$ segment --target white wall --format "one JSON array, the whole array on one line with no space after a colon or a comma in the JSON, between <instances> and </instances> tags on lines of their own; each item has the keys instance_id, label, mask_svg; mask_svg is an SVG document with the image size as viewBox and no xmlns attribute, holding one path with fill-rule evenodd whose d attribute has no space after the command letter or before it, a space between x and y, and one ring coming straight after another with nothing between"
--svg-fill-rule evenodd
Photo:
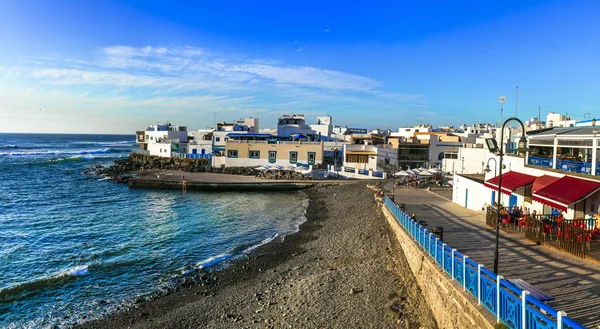
<instances>
[{"instance_id":1,"label":"white wall","mask_svg":"<svg viewBox=\"0 0 600 329\"><path fill-rule=\"evenodd\" d=\"M153 142L155 143L149 143L148 146L148 150L150 155L160 156L163 157L171 157L171 143L157 143Z\"/></svg>"},{"instance_id":2,"label":"white wall","mask_svg":"<svg viewBox=\"0 0 600 329\"><path fill-rule=\"evenodd\" d=\"M480 183L465 177L458 175L454 175L453 182L453 202L472 210L481 211L485 204L490 204L492 195L492 191L484 186Z\"/></svg>"}]
</instances>

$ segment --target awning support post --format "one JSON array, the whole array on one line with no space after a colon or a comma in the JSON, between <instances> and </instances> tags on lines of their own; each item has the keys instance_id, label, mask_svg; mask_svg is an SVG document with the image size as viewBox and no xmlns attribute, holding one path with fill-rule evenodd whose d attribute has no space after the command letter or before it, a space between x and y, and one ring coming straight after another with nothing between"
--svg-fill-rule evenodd
<instances>
[{"instance_id":1,"label":"awning support post","mask_svg":"<svg viewBox=\"0 0 600 329\"><path fill-rule=\"evenodd\" d=\"M553 154L552 169L556 169L557 165L557 153L558 143L558 139L555 135L554 139L553 150Z\"/></svg>"},{"instance_id":2,"label":"awning support post","mask_svg":"<svg viewBox=\"0 0 600 329\"><path fill-rule=\"evenodd\" d=\"M596 175L597 163L597 153L598 141L595 137L593 140L592 147L592 156L590 160L589 160L591 164L591 175L595 176Z\"/></svg>"}]
</instances>

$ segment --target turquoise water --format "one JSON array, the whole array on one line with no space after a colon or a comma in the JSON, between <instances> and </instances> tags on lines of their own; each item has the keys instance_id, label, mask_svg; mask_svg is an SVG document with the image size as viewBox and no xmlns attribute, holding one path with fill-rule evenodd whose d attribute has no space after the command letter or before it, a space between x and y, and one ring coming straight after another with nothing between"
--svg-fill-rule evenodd
<instances>
[{"instance_id":1,"label":"turquoise water","mask_svg":"<svg viewBox=\"0 0 600 329\"><path fill-rule=\"evenodd\" d=\"M97 164L110 164L115 159L127 156L135 145L133 135L80 135L0 134L0 327L16 328L67 327L87 319L95 318L129 304L139 296L146 296L171 286L176 279L199 268L210 266L249 250L262 243L295 231L304 218L307 200L302 192L270 193L212 193L142 190L133 190L100 177L89 177L81 174L86 169Z\"/></svg>"}]
</instances>

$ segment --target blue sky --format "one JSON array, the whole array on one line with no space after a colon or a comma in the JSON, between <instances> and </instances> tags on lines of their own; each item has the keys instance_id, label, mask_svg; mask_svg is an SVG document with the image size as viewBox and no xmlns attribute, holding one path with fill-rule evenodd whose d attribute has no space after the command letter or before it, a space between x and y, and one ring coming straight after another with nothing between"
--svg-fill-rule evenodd
<instances>
[{"instance_id":1,"label":"blue sky","mask_svg":"<svg viewBox=\"0 0 600 329\"><path fill-rule=\"evenodd\" d=\"M498 96L507 95L504 118L515 111L515 87L519 86L518 118L527 119L536 116L540 104L543 117L547 111L570 113L575 120L586 113L600 117L599 99L600 77L600 1L403 1L369 2L315 1L291 2L213 1L209 2L147 1L62 1L0 0L0 132L131 132L151 124L168 120L195 129L212 126L215 112L219 121L259 115L262 127L273 127L279 114L304 113L312 123L317 115L333 115L334 124L372 128L387 128L424 123L439 125L499 121Z\"/></svg>"}]
</instances>

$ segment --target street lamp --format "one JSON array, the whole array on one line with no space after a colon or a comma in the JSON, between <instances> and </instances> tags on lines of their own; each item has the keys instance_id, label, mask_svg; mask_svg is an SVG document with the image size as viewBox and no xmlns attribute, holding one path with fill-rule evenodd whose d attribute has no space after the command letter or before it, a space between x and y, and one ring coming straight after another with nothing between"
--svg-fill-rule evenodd
<instances>
[{"instance_id":1,"label":"street lamp","mask_svg":"<svg viewBox=\"0 0 600 329\"><path fill-rule=\"evenodd\" d=\"M494 262L494 273L498 274L499 243L499 233L500 213L499 208L501 201L502 171L499 176L498 183L498 202L497 200L498 207L497 211L496 234L496 240ZM526 142L527 144L525 129L522 121L515 117L507 119L502 125L501 138L500 137L501 143L503 143L504 131L506 124L511 121L517 121L520 125L522 129L522 136L519 140L518 145L516 151L524 155L527 151ZM487 141L490 151L494 152L497 148L499 151L499 167L502 168L503 156L504 155L502 146L498 149L496 145L495 141Z\"/></svg>"},{"instance_id":2,"label":"street lamp","mask_svg":"<svg viewBox=\"0 0 600 329\"><path fill-rule=\"evenodd\" d=\"M490 160L494 160L495 164L494 171L494 177L498 176L497 175L496 169L497 165L497 162L495 158L490 158L487 160L487 164L485 169L484 170L485 173L487 173L491 172L490 165L489 167L489 162Z\"/></svg>"}]
</instances>

